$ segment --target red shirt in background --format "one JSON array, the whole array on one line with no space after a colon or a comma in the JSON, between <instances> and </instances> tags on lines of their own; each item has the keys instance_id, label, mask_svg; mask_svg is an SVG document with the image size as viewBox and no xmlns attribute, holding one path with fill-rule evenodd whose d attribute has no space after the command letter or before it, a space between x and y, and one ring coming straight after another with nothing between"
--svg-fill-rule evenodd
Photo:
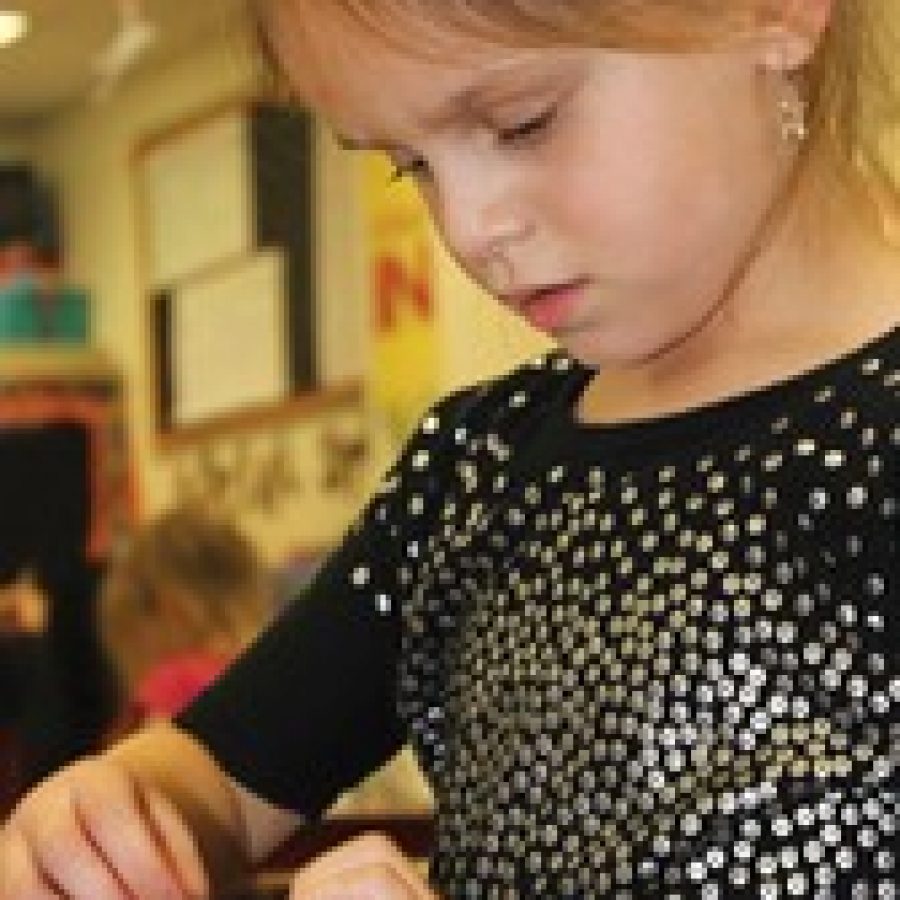
<instances>
[{"instance_id":1,"label":"red shirt in background","mask_svg":"<svg viewBox=\"0 0 900 900\"><path fill-rule=\"evenodd\" d=\"M230 662L227 658L217 654L195 651L170 658L158 664L143 677L136 687L133 701L139 718L173 718L209 685Z\"/></svg>"}]
</instances>

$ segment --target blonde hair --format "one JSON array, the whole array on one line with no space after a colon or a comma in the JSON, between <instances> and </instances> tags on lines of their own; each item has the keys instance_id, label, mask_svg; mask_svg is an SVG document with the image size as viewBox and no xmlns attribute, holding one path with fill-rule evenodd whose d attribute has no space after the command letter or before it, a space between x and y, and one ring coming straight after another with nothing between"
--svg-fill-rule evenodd
<instances>
[{"instance_id":1,"label":"blonde hair","mask_svg":"<svg viewBox=\"0 0 900 900\"><path fill-rule=\"evenodd\" d=\"M215 516L200 507L188 506L164 513L140 531L122 555L113 562L104 579L99 600L99 624L101 640L126 685L130 687L162 656L197 649L224 649L236 654L257 632L272 610L272 585L270 576L254 546L232 522Z\"/></svg>"},{"instance_id":2,"label":"blonde hair","mask_svg":"<svg viewBox=\"0 0 900 900\"><path fill-rule=\"evenodd\" d=\"M471 35L511 46L593 46L665 52L712 48L741 38L753 27L783 18L784 0L486 0L304 0L319 7L328 4L391 43L422 55L440 51L440 35ZM885 142L890 128L900 121L900 11L895 0L836 0L832 19L812 59L799 76L809 111L810 147L827 149L845 173L854 174L894 213L900 205L900 166L893 162ZM267 37L263 7L268 0L251 0L267 67L271 73L279 69Z\"/></svg>"}]
</instances>

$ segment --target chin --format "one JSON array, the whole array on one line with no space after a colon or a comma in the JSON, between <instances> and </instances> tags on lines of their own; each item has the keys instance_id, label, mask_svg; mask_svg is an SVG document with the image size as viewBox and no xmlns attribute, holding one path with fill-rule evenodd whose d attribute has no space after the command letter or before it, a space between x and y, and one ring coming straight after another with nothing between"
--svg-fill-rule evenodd
<instances>
[{"instance_id":1,"label":"chin","mask_svg":"<svg viewBox=\"0 0 900 900\"><path fill-rule=\"evenodd\" d=\"M614 328L603 328L595 326L579 328L555 336L559 343L566 352L583 365L593 368L627 368L633 366L638 366L651 360L677 339L677 336L616 331Z\"/></svg>"}]
</instances>

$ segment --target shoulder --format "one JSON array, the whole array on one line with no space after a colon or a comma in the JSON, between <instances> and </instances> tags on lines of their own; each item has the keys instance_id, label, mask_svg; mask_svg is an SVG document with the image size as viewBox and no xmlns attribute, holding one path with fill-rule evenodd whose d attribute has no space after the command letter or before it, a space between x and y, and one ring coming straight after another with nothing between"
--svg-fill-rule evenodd
<instances>
[{"instance_id":1,"label":"shoulder","mask_svg":"<svg viewBox=\"0 0 900 900\"><path fill-rule=\"evenodd\" d=\"M418 438L436 439L448 445L462 445L474 436L493 431L508 434L544 415L550 406L561 402L583 386L588 377L588 370L561 351L551 351L528 361L497 378L470 386L447 395L432 407L422 419L412 438L413 443Z\"/></svg>"},{"instance_id":2,"label":"shoulder","mask_svg":"<svg viewBox=\"0 0 900 900\"><path fill-rule=\"evenodd\" d=\"M404 520L422 527L445 498L459 488L465 494L476 493L483 474L508 464L522 440L518 439L543 422L550 407L565 401L567 396L581 387L589 375L586 369L561 352L554 351L524 363L498 378L473 385L447 395L430 408L420 420L401 453L375 490L373 504L357 523L359 528L372 514L381 522Z\"/></svg>"}]
</instances>

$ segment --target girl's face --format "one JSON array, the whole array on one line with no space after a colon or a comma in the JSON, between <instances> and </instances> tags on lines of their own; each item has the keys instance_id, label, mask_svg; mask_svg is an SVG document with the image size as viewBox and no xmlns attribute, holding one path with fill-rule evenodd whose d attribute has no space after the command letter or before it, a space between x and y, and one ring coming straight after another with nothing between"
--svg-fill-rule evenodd
<instances>
[{"instance_id":1,"label":"girl's face","mask_svg":"<svg viewBox=\"0 0 900 900\"><path fill-rule=\"evenodd\" d=\"M317 4L280 0L272 6L270 23L275 47L287 75L349 145L387 150L401 173L417 180L450 252L478 283L588 364L630 364L648 358L695 326L716 302L776 189L786 164L786 146L778 131L774 77L765 75L761 46L749 44L717 53L644 54L596 49L513 50L469 39L442 37L447 51L424 58L396 49Z\"/></svg>"}]
</instances>

